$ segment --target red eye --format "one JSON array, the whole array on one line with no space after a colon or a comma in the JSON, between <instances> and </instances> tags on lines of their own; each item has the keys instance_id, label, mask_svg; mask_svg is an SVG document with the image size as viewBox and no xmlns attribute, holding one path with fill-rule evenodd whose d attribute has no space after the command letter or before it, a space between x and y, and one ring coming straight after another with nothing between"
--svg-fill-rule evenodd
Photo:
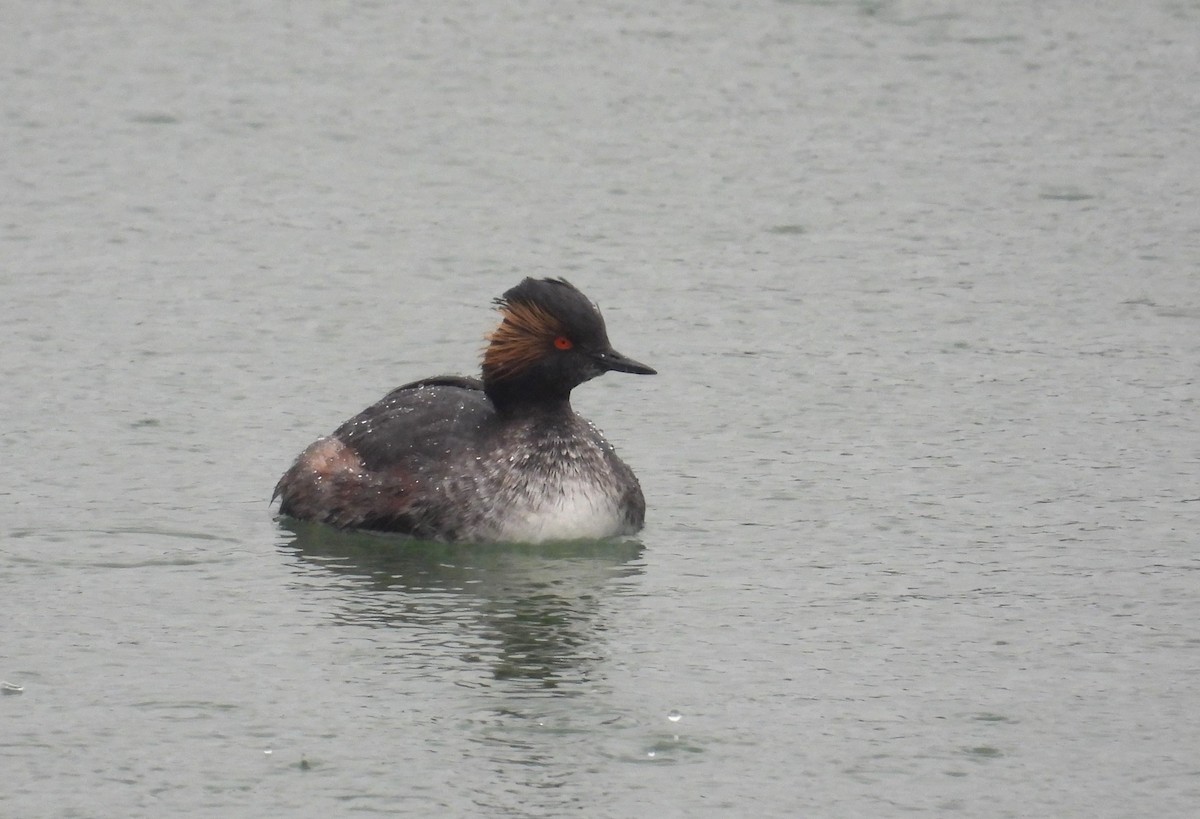
<instances>
[{"instance_id":1,"label":"red eye","mask_svg":"<svg viewBox=\"0 0 1200 819\"><path fill-rule=\"evenodd\" d=\"M572 341L565 336L559 336L554 339L554 346L560 350L570 350L574 346Z\"/></svg>"}]
</instances>

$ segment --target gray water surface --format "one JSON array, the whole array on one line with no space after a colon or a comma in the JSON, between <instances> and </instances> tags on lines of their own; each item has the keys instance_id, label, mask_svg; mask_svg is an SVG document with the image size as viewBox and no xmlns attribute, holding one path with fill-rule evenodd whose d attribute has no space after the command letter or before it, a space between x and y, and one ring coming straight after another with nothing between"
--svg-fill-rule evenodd
<instances>
[{"instance_id":1,"label":"gray water surface","mask_svg":"<svg viewBox=\"0 0 1200 819\"><path fill-rule=\"evenodd\" d=\"M13 817L308 816L754 816L1191 817L1200 803L1200 401L1200 6L1193 2L909 2L240 4L10 3L0 30L0 420L0 681L0 815ZM275 480L300 449L400 383L439 372L473 372L495 297L525 276L567 276L602 305L615 347L660 369L654 379L609 375L577 390L575 407L600 426L643 480L649 524L635 541L479 548L408 543L275 520L268 498Z\"/></svg>"}]
</instances>

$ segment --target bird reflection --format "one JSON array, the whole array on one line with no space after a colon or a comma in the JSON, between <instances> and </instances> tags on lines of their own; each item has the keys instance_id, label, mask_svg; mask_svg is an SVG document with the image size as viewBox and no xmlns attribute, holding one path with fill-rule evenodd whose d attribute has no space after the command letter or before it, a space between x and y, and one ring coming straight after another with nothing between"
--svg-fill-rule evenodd
<instances>
[{"instance_id":1,"label":"bird reflection","mask_svg":"<svg viewBox=\"0 0 1200 819\"><path fill-rule=\"evenodd\" d=\"M346 581L335 590L337 604L330 614L337 622L350 625L407 629L403 650L411 660L413 651L444 655L449 649L457 659L469 663L489 663L493 680L529 680L541 687L554 688L569 680L584 680L599 655L598 637L605 627L599 614L605 600L624 579L641 573L642 544L629 540L578 541L566 543L477 545L436 543L334 529L326 526L285 519L279 522L289 534L281 548L295 556L306 577L335 575Z\"/></svg>"}]
</instances>

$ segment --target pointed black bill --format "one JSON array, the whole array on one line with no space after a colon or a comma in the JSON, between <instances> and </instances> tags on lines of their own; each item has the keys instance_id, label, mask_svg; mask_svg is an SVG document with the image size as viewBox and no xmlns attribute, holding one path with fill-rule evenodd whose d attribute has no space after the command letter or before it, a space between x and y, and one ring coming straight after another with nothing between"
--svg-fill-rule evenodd
<instances>
[{"instance_id":1,"label":"pointed black bill","mask_svg":"<svg viewBox=\"0 0 1200 819\"><path fill-rule=\"evenodd\" d=\"M596 360L607 370L638 374L658 374L655 369L627 357L610 348L596 355Z\"/></svg>"}]
</instances>

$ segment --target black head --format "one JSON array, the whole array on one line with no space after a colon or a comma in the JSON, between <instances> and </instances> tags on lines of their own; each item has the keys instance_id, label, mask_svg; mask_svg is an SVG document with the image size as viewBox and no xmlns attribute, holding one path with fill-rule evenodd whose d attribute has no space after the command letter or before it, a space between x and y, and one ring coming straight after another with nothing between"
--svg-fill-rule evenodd
<instances>
[{"instance_id":1,"label":"black head","mask_svg":"<svg viewBox=\"0 0 1200 819\"><path fill-rule=\"evenodd\" d=\"M485 388L494 400L509 401L565 400L575 386L610 370L642 374L654 374L655 370L615 352L608 339L604 321L597 307L580 291L564 279L526 279L495 301L503 317L500 325L488 336L489 344L484 354L483 377Z\"/></svg>"}]
</instances>

